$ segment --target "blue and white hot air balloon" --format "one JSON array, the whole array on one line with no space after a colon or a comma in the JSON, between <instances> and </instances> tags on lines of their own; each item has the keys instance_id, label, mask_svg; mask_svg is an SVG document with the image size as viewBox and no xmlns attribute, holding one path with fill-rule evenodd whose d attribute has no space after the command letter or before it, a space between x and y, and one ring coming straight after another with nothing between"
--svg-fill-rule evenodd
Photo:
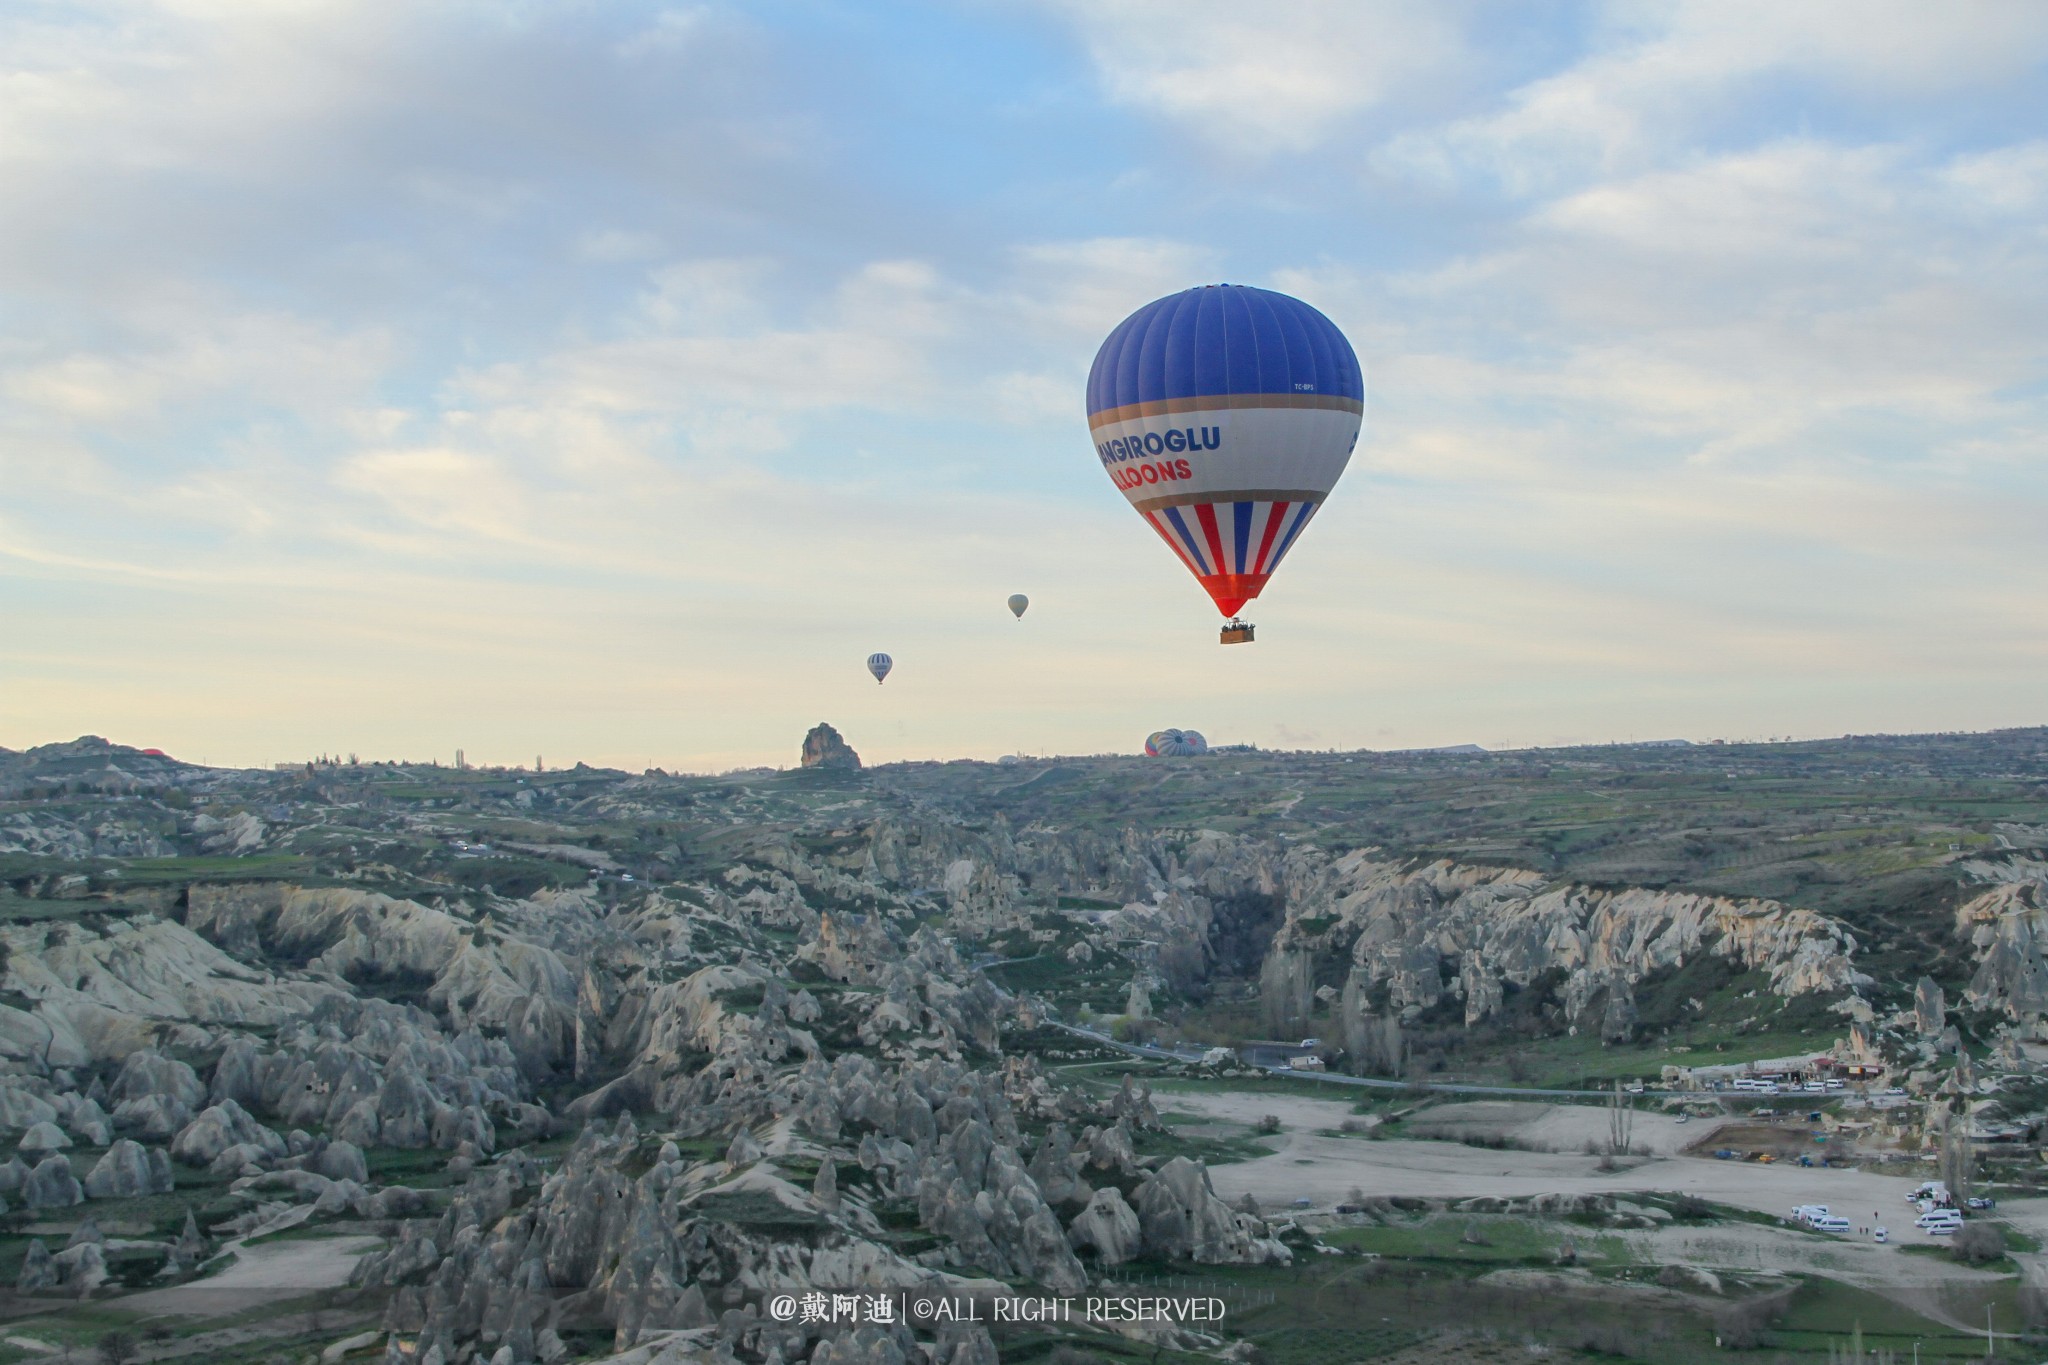
<instances>
[{"instance_id":1,"label":"blue and white hot air balloon","mask_svg":"<svg viewBox=\"0 0 2048 1365\"><path fill-rule=\"evenodd\" d=\"M1139 308L1110 334L1095 358L1087 389L1088 417L1099 458L1119 489L1196 577L1228 618L1257 597L1348 465L1362 425L1366 395L1362 367L1343 333L1318 310L1286 294L1245 286L1196 287ZM1225 632L1226 643L1249 638L1249 628L1234 622Z\"/></svg>"},{"instance_id":2,"label":"blue and white hot air balloon","mask_svg":"<svg viewBox=\"0 0 2048 1365\"><path fill-rule=\"evenodd\" d=\"M877 652L869 656L866 662L867 669L872 674L879 686L893 668L893 660L887 653Z\"/></svg>"}]
</instances>

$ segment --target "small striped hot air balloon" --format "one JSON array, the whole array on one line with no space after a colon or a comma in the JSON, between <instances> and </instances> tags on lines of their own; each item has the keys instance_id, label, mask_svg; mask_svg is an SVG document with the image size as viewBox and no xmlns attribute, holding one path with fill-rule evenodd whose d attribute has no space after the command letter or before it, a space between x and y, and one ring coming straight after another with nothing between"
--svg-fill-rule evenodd
<instances>
[{"instance_id":1,"label":"small striped hot air balloon","mask_svg":"<svg viewBox=\"0 0 2048 1365\"><path fill-rule=\"evenodd\" d=\"M1100 461L1119 489L1206 589L1223 615L1230 618L1261 592L1347 466L1362 426L1365 398L1363 370L1343 333L1317 309L1287 295L1252 287L1221 285L1192 288L1138 309L1110 334L1095 358L1087 389L1088 417ZM1250 639L1250 626L1234 620L1223 631L1226 644Z\"/></svg>"},{"instance_id":2,"label":"small striped hot air balloon","mask_svg":"<svg viewBox=\"0 0 2048 1365\"><path fill-rule=\"evenodd\" d=\"M1149 757L1176 757L1197 756L1208 753L1207 741L1199 732L1169 728L1149 735L1145 741L1144 752Z\"/></svg>"},{"instance_id":3,"label":"small striped hot air balloon","mask_svg":"<svg viewBox=\"0 0 2048 1365\"><path fill-rule=\"evenodd\" d=\"M866 662L867 669L880 685L893 668L893 660L887 653L877 652L869 656Z\"/></svg>"}]
</instances>

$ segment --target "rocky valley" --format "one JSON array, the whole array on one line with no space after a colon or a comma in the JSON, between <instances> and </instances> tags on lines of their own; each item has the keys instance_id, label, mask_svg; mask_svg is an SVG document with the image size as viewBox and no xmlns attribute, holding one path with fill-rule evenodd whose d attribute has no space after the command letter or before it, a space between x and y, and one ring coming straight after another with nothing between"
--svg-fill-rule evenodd
<instances>
[{"instance_id":1,"label":"rocky valley","mask_svg":"<svg viewBox=\"0 0 2048 1365\"><path fill-rule=\"evenodd\" d=\"M1345 1102L1328 1135L1366 1148L1470 1085L1558 1097L1733 1122L1714 1085L1789 1056L1884 1082L1826 1102L1844 1160L1973 1162L1971 1142L2037 1152L2048 1098L2031 1056L2048 1010L2048 736L2038 731L1770 745L1481 754L1216 754L864 767L836 730L820 725L796 769L699 776L318 762L276 771L216 770L92 738L0 755L0 1186L13 1353L31 1360L170 1321L134 1350L439 1365L619 1360L979 1365L1065 1353L1317 1361L1292 1300L1351 1274L1362 1304L1406 1294L1408 1319L1376 1339L1386 1358L1462 1329L1430 1267L1372 1240L1443 1218L1575 1217L1586 1239L1712 1211L1549 1189L1468 1206L1414 1197L1398 1180L1278 1200L1227 1173L1276 1160L1286 1121L1229 1107ZM1086 1295L1133 1282L1231 1305L1226 1318L1004 1325L989 1312L921 1318L912 1305ZM1776 1269L1658 1289L1701 1325L1787 1289ZM1556 1295L1512 1277L1487 1281L1487 1321L1527 1318L1516 1294ZM254 1314L274 1327L229 1343L218 1322ZM1544 1244L1545 1273L1592 1263ZM1590 1350L1560 1318L1544 1341Z\"/></svg>"}]
</instances>

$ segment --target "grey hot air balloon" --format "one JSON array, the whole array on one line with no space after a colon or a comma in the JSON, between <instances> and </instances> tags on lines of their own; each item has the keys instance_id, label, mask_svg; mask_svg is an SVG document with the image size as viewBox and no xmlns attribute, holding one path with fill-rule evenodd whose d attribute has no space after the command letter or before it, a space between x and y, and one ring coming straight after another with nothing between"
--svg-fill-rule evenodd
<instances>
[{"instance_id":1,"label":"grey hot air balloon","mask_svg":"<svg viewBox=\"0 0 2048 1365\"><path fill-rule=\"evenodd\" d=\"M1007 600L1007 605L1015 617L1021 619L1028 607L1030 601L1026 595L1019 593L1010 596Z\"/></svg>"},{"instance_id":2,"label":"grey hot air balloon","mask_svg":"<svg viewBox=\"0 0 2048 1365\"><path fill-rule=\"evenodd\" d=\"M879 686L893 668L893 661L887 653L876 652L867 658L867 670L873 675Z\"/></svg>"}]
</instances>

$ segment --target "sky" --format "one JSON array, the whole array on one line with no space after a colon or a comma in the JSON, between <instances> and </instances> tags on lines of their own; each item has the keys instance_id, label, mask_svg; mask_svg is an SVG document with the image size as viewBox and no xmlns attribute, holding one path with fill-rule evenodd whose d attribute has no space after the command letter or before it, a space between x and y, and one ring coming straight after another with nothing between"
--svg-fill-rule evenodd
<instances>
[{"instance_id":1,"label":"sky","mask_svg":"<svg viewBox=\"0 0 2048 1365\"><path fill-rule=\"evenodd\" d=\"M0 0L0 746L97 735L214 764L267 764L324 754L707 771L794 763L805 729L829 719L869 761L1122 751L1166 725L1269 748L1389 748L1975 729L2048 721L2048 7L2009 0L1523 4L1030 0L664 5L563 0ZM1345 478L1254 608L1256 645L1220 648L1210 601L1103 474L1082 415L1086 370L1108 329L1154 297L1219 280L1290 291L1347 333L1367 369L1367 428ZM862 666L875 649L897 660L882 688Z\"/></svg>"}]
</instances>

